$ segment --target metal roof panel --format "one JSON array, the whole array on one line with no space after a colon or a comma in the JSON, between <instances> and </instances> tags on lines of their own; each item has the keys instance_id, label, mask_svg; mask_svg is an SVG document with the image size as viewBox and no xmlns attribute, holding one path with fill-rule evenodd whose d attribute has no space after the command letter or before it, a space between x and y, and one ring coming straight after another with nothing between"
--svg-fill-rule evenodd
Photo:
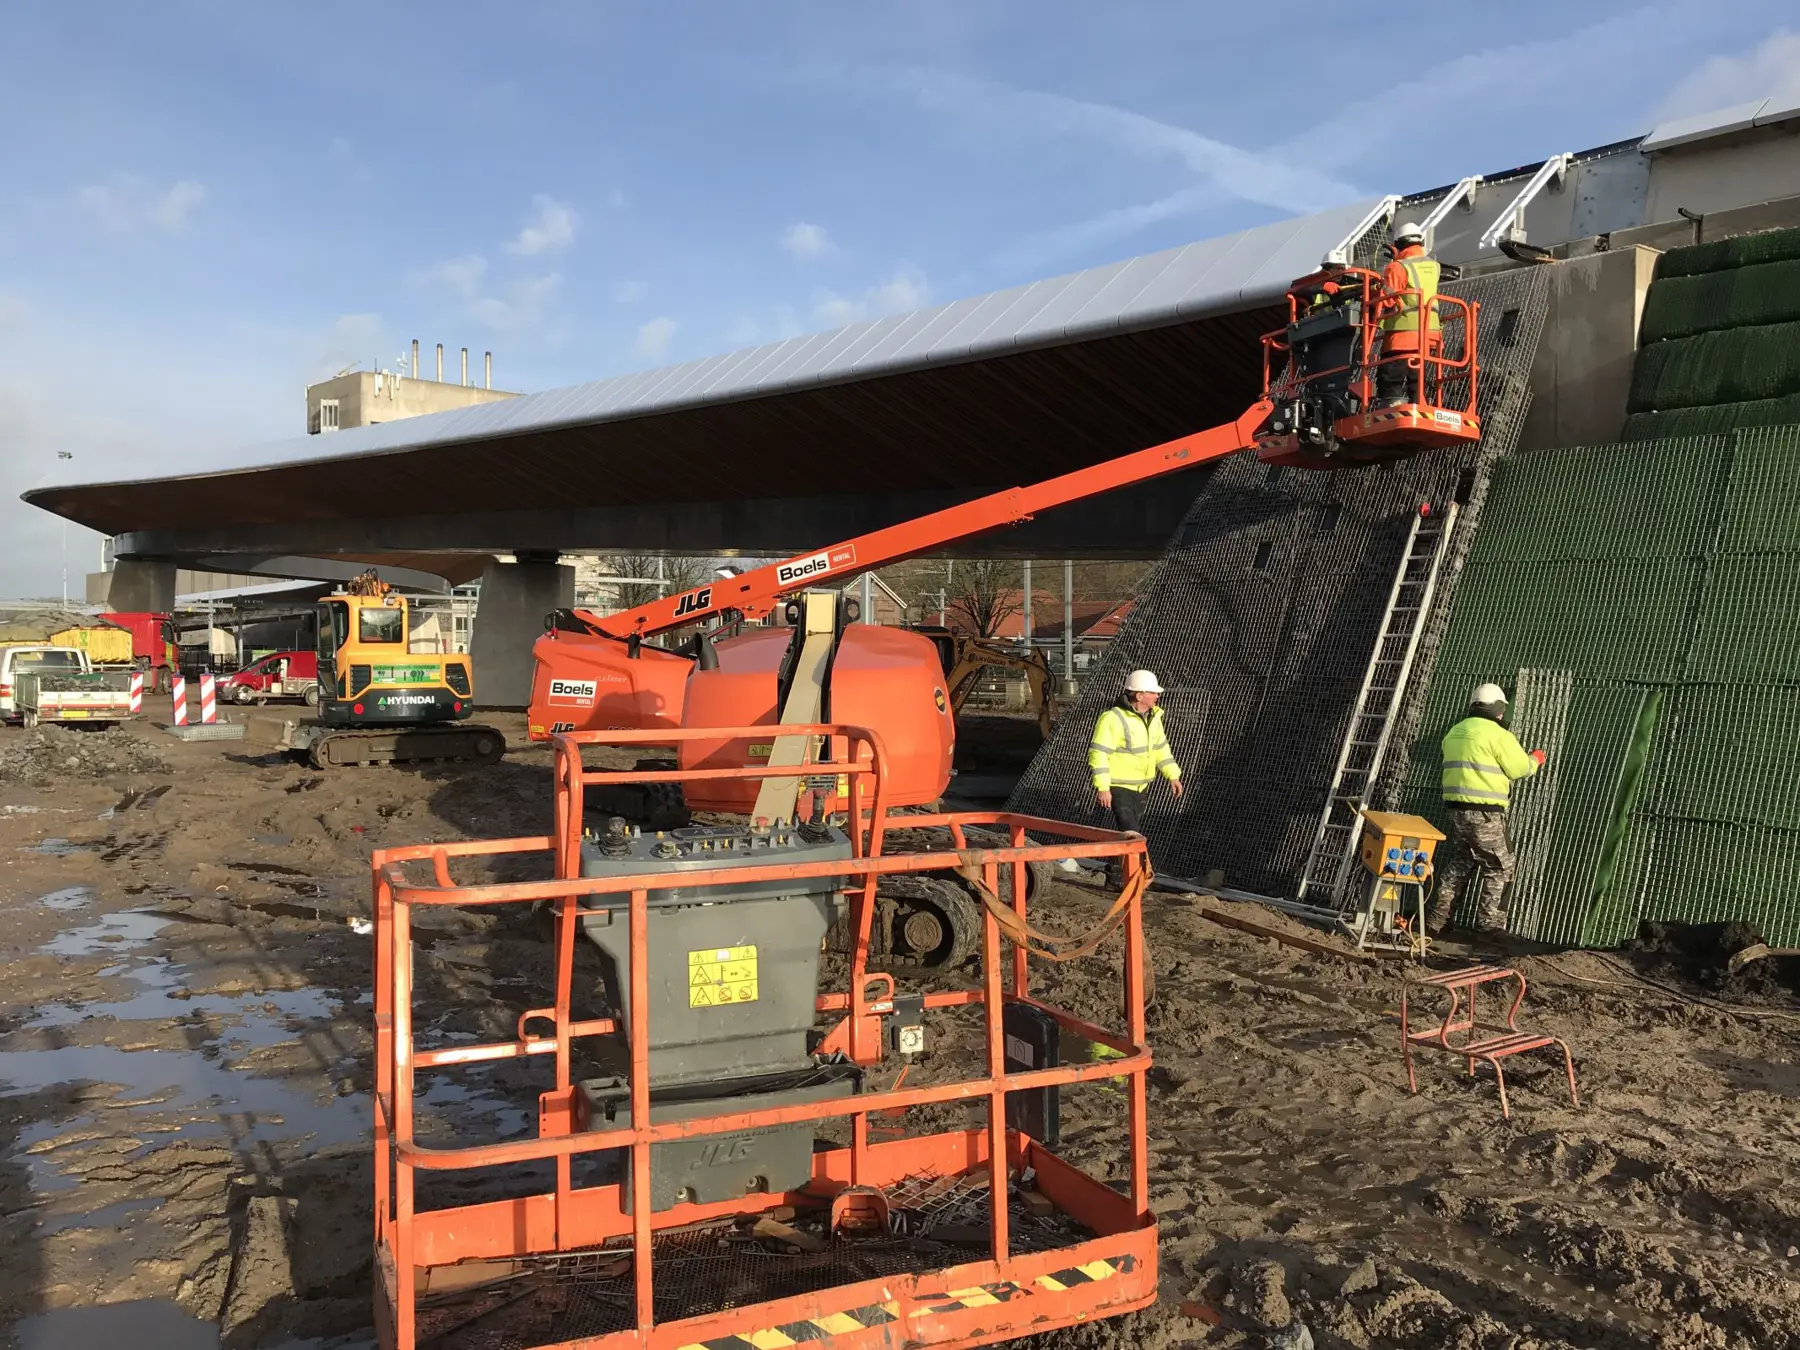
<instances>
[{"instance_id":1,"label":"metal roof panel","mask_svg":"<svg viewBox=\"0 0 1800 1350\"><path fill-rule=\"evenodd\" d=\"M1758 115L1769 101L1765 98L1693 116L1670 120L1655 127L1638 147L1645 152L1657 151L1750 128L1756 124Z\"/></svg>"},{"instance_id":2,"label":"metal roof panel","mask_svg":"<svg viewBox=\"0 0 1800 1350\"><path fill-rule=\"evenodd\" d=\"M1123 273L1130 265L1129 260L1073 274L1061 279L1064 283L1060 290L1044 304L1024 328L1032 338L1039 341L1067 334L1076 318L1105 287Z\"/></svg>"},{"instance_id":3,"label":"metal roof panel","mask_svg":"<svg viewBox=\"0 0 1800 1350\"><path fill-rule=\"evenodd\" d=\"M1800 93L1784 97L1778 96L1765 101L1764 105L1754 118L1754 125L1761 127L1800 118Z\"/></svg>"},{"instance_id":4,"label":"metal roof panel","mask_svg":"<svg viewBox=\"0 0 1800 1350\"><path fill-rule=\"evenodd\" d=\"M989 293L977 298L964 315L932 345L927 360L934 362L974 355L988 346L981 339L992 323L1017 298L1015 291Z\"/></svg>"},{"instance_id":5,"label":"metal roof panel","mask_svg":"<svg viewBox=\"0 0 1800 1350\"><path fill-rule=\"evenodd\" d=\"M874 346L856 359L853 368L859 371L880 369L902 365L898 357L916 335L922 331L936 314L936 310L921 310L896 317L896 323Z\"/></svg>"}]
</instances>

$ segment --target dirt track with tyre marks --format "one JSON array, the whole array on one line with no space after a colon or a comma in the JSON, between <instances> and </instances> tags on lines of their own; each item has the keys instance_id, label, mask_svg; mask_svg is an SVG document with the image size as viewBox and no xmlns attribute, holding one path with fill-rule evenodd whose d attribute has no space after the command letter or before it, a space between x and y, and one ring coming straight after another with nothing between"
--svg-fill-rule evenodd
<instances>
[{"instance_id":1,"label":"dirt track with tyre marks","mask_svg":"<svg viewBox=\"0 0 1800 1350\"><path fill-rule=\"evenodd\" d=\"M1162 1219L1162 1302L1137 1317L1042 1338L1046 1346L1290 1345L1301 1323L1316 1345L1529 1350L1790 1346L1800 1344L1800 1191L1791 1162L1800 1138L1800 1011L1778 966L1759 973L1754 1004L1724 1005L1659 954L1645 959L1653 985L1627 960L1583 954L1517 958L1534 983L1523 1020L1571 1040L1583 1099L1571 1109L1558 1063L1535 1055L1508 1062L1514 1119L1502 1122L1490 1075L1468 1078L1448 1056L1421 1060L1419 1095L1408 1096L1398 1046L1399 968L1311 955L1208 922L1193 905L1154 898L1147 925L1156 972L1151 1091L1152 1200ZM369 768L325 774L228 743L182 745L143 724L121 734L147 743L109 775L0 781L0 930L8 977L0 1009L0 1324L29 1346L128 1332L147 1350L166 1343L147 1329L172 1319L224 1320L231 1344L275 1346L290 1338L368 1336L369 939L351 924L368 916L367 853L380 845L543 832L550 822L548 754L524 748L489 770ZM422 1025L436 1042L508 1036L518 1012L544 1001L545 950L527 921L447 912L433 917L419 951ZM506 1065L430 1085L420 1117L436 1138L509 1138L531 1131L538 1068ZM1065 1102L1065 1151L1095 1171L1124 1175L1123 1099L1090 1087ZM1110 1021L1114 954L1036 975L1049 1000ZM1104 897L1088 885L1059 882L1039 926L1074 933L1098 916ZM966 1049L972 1027L946 1025L938 1054ZM0 728L0 764L28 732ZM94 1305L132 1305L109 1330ZM1219 1323L1182 1314L1183 1300L1210 1307Z\"/></svg>"}]
</instances>

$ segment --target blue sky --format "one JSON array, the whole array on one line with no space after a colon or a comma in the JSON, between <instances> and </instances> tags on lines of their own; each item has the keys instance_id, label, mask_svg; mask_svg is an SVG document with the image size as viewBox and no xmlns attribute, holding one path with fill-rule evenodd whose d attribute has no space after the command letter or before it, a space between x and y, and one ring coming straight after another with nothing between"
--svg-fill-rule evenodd
<instances>
[{"instance_id":1,"label":"blue sky","mask_svg":"<svg viewBox=\"0 0 1800 1350\"><path fill-rule=\"evenodd\" d=\"M353 363L393 366L409 339L456 348L495 352L496 385L532 391L680 360L1074 270L1386 191L1403 192L1647 131L1662 115L1722 106L1800 81L1800 23L1789 0L1728 0L1667 6L1510 4L1504 22L1372 22L1367 7L1298 3L1268 7L1005 0L873 4L793 3L370 5L8 0L0 25L0 423L0 595L55 594L62 560L59 522L16 502L18 492L43 481L156 474L163 459L281 439L303 430L303 385ZM1417 75L1389 89L1356 81L1397 67L1395 53L1419 55ZM70 575L93 568L97 539L70 529Z\"/></svg>"}]
</instances>

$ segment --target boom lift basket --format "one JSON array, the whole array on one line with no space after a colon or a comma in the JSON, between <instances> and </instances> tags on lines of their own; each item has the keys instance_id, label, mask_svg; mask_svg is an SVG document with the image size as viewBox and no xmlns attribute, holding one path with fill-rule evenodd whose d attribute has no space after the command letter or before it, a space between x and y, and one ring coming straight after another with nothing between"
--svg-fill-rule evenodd
<instances>
[{"instance_id":1,"label":"boom lift basket","mask_svg":"<svg viewBox=\"0 0 1800 1350\"><path fill-rule=\"evenodd\" d=\"M1477 399L1479 305L1441 292L1427 297L1417 290L1387 291L1380 274L1359 267L1328 268L1296 281L1288 290L1289 323L1263 338L1263 395L1275 408L1256 443L1256 454L1266 462L1324 469L1402 458L1422 450L1479 441L1481 431ZM1384 332L1383 323L1399 307L1416 313L1417 331L1404 337Z\"/></svg>"},{"instance_id":2,"label":"boom lift basket","mask_svg":"<svg viewBox=\"0 0 1800 1350\"><path fill-rule=\"evenodd\" d=\"M555 834L377 850L372 860L375 922L375 1322L385 1350L466 1345L577 1346L592 1350L778 1347L811 1340L832 1347L972 1347L1140 1309L1156 1299L1156 1221L1147 1196L1145 959L1140 898L1149 874L1142 837L1003 812L888 815L882 738L864 727L818 724L781 728L784 734L821 736L843 756L805 765L808 780L850 777L848 856L791 862L778 855L709 860L708 887L830 882L848 892L853 939L846 988L816 995L820 1055L868 1069L908 1044L909 1025L930 1009L982 1008L981 1070L963 1078L747 1109L725 1097L714 1114L655 1115L651 1096L655 895L672 885L656 868L583 876L583 790L590 786L769 775L765 764L682 771L593 772L581 760L585 746L667 744L671 739L767 737L768 727L573 733L555 736ZM415 1042L412 940L415 911L430 906L536 905L546 901L556 917L553 1006L522 1013L513 1041L422 1048ZM1122 1031L1103 1028L1031 998L1026 948L1001 941L1041 942L1028 926L1026 865L1069 858L1121 859L1126 889L1093 937L1122 938ZM978 987L898 996L892 976L867 972L876 880L884 874L954 870L980 877L987 895ZM658 1200L651 1184L653 1146L834 1120L848 1146L815 1145L806 1183L709 1201ZM543 1056L554 1079L540 1099L537 1138L450 1148L415 1137L415 1081L419 1073ZM1130 1142L1123 1190L1083 1172L1008 1122L1007 1095L1123 1078ZM573 962L580 926L602 904L621 914L628 931L614 942L629 1016L575 1020ZM536 1162L552 1164L555 1183L516 1197L421 1210L416 1203L419 1174ZM1121 1057L1021 1070L1003 1032L1006 1009L1025 1009ZM573 1046L592 1037L629 1065L623 1126L580 1120ZM721 1239L783 1208L834 1218L815 1253L751 1252ZM984 1107L982 1123L886 1141L871 1136L870 1116L959 1101ZM534 860L553 879L459 885L451 870ZM446 1285L486 1283L506 1274L477 1317L432 1305ZM917 1217L954 1198L977 1236L938 1241ZM574 1160L602 1153L626 1161L622 1181L573 1185ZM886 853L883 844L902 831L927 831L924 852ZM971 846L969 830L1005 836L1005 846Z\"/></svg>"}]
</instances>

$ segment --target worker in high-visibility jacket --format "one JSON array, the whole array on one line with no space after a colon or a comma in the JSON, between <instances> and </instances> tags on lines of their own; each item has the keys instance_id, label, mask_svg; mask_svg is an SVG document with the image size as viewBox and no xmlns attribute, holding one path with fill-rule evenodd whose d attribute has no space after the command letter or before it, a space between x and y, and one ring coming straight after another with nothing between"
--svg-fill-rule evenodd
<instances>
[{"instance_id":1,"label":"worker in high-visibility jacket","mask_svg":"<svg viewBox=\"0 0 1800 1350\"><path fill-rule=\"evenodd\" d=\"M1421 391L1420 358L1439 354L1442 341L1439 307L1434 303L1441 275L1440 264L1426 253L1423 227L1407 222L1396 230L1391 243L1392 257L1384 269L1382 283L1385 296L1379 320L1381 335L1376 372L1377 405L1385 406L1418 401ZM1427 400L1434 394L1432 372L1426 369L1423 390Z\"/></svg>"},{"instance_id":2,"label":"worker in high-visibility jacket","mask_svg":"<svg viewBox=\"0 0 1800 1350\"><path fill-rule=\"evenodd\" d=\"M1098 717L1091 740L1088 761L1100 808L1109 812L1118 830L1142 833L1143 795L1158 777L1167 781L1176 800L1184 794L1180 767L1174 757L1165 732L1163 711L1157 705L1163 690L1154 672L1140 668L1129 673L1122 696ZM1108 878L1115 885L1123 885L1123 864L1114 859L1109 863Z\"/></svg>"},{"instance_id":3,"label":"worker in high-visibility jacket","mask_svg":"<svg viewBox=\"0 0 1800 1350\"><path fill-rule=\"evenodd\" d=\"M1484 873L1474 921L1479 929L1503 932L1508 924L1504 895L1513 874L1516 860L1505 830L1512 783L1535 774L1547 758L1542 750L1526 751L1515 735L1502 724L1507 712L1507 696L1499 685L1485 682L1473 691L1468 715L1451 728L1442 741L1441 791L1448 813L1455 853L1437 873L1437 889L1427 915L1427 929L1435 935L1447 927L1465 882L1477 865Z\"/></svg>"}]
</instances>

